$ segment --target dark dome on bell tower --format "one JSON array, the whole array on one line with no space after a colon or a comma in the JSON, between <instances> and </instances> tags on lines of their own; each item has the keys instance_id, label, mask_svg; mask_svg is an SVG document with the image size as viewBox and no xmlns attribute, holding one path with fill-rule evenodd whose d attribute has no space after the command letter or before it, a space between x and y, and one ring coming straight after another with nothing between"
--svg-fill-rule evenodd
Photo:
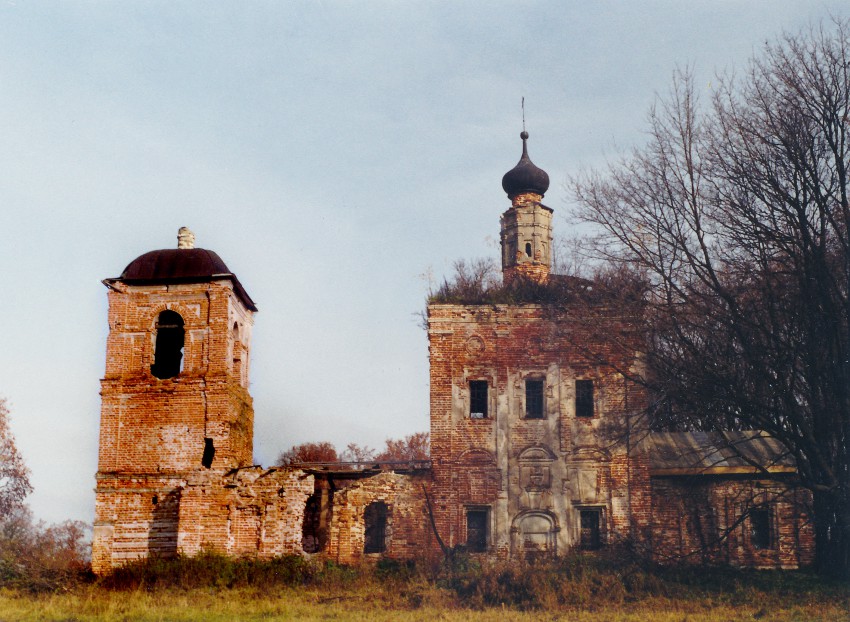
<instances>
[{"instance_id":1,"label":"dark dome on bell tower","mask_svg":"<svg viewBox=\"0 0 850 622\"><path fill-rule=\"evenodd\" d=\"M543 196L549 187L549 177L547 173L532 163L527 152L527 140L530 135L524 130L520 135L523 142L523 152L518 164L504 175L502 181L502 186L508 197L512 199L522 193L531 192Z\"/></svg>"}]
</instances>

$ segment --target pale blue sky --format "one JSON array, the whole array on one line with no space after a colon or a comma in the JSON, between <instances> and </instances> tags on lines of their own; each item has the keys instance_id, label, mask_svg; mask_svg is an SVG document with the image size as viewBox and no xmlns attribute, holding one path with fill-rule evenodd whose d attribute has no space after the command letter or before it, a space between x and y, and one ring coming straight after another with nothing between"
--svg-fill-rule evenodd
<instances>
[{"instance_id":1,"label":"pale blue sky","mask_svg":"<svg viewBox=\"0 0 850 622\"><path fill-rule=\"evenodd\" d=\"M693 64L707 96L715 70L743 67L767 39L830 15L850 16L847 1L535 2L36 2L0 1L0 266L7 303L3 305L0 393L11 401L13 429L37 487L30 503L39 518L91 520L106 329L106 291L99 280L118 275L133 258L151 249L174 247L180 225L194 230L198 246L215 250L238 276L260 308L254 331L252 366L256 460L268 466L282 449L312 439L372 445L428 428L427 342L417 318L428 288L422 273L446 274L454 259L497 255L498 217L509 205L499 181L520 157L520 98L525 95L531 157L553 180L545 202L556 210L555 229L568 231L565 177L643 141L644 119L656 93L667 90L675 66Z\"/></svg>"}]
</instances>

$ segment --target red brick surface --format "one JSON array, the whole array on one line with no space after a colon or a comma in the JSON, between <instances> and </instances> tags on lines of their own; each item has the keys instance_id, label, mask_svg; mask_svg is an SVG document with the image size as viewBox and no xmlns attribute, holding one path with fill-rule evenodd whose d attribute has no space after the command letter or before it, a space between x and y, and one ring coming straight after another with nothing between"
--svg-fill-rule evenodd
<instances>
[{"instance_id":1,"label":"red brick surface","mask_svg":"<svg viewBox=\"0 0 850 622\"><path fill-rule=\"evenodd\" d=\"M777 475L770 478L750 477L739 478L701 475L692 477L653 478L651 527L646 534L654 559L662 563L683 562L694 564L717 564L762 568L795 568L814 563L814 531L808 513L811 503L811 493L798 487L793 476ZM752 526L746 512L753 507L767 508L770 519L770 546L762 549L755 547L752 538Z\"/></svg>"},{"instance_id":2,"label":"red brick surface","mask_svg":"<svg viewBox=\"0 0 850 622\"><path fill-rule=\"evenodd\" d=\"M607 545L627 542L661 562L717 563L761 567L796 567L813 562L813 533L809 519L810 495L795 485L793 475L651 477L648 458L635 449L646 429L647 392L632 379L643 374L641 322L613 307L580 301L561 305L428 305L428 334L430 354L431 470L399 473L380 469L355 472L252 467L253 409L248 387L252 314L233 291L230 279L210 282L161 285L132 285L111 281L106 369L102 384L102 410L92 560L94 571L102 574L127 561L150 555L167 557L210 549L237 556L267 557L308 551L342 563L363 563L383 557L406 559L439 555L438 535L449 548L467 543L467 511L487 512L487 553L496 557L561 554L581 545L581 512L598 512L601 541ZM180 314L186 327L183 366L176 378L161 380L151 374L158 314L167 308ZM365 508L378 501L387 506L385 551L365 554ZM754 547L747 511L756 506L770 511L771 546ZM525 418L525 380L543 381L544 418ZM470 419L469 381L488 382L488 418ZM594 417L576 417L575 382L580 379L594 382ZM506 267L546 278L548 264L537 259ZM202 463L206 438L212 440L216 454L209 468ZM539 214L524 215L535 228ZM545 227L535 242L547 242Z\"/></svg>"},{"instance_id":3,"label":"red brick surface","mask_svg":"<svg viewBox=\"0 0 850 622\"><path fill-rule=\"evenodd\" d=\"M128 285L116 281L109 293L109 329L105 375L101 385L102 404L93 555L93 566L98 573L128 559L148 554L173 555L178 551L178 521L188 480L195 471L208 471L201 465L206 439L211 439L216 452L209 471L220 474L229 469L251 466L253 445L253 410L248 388L248 366L252 316L233 291L232 280L162 285ZM160 380L151 374L158 316L165 308L180 314L184 322L185 340L182 369L176 378Z\"/></svg>"}]
</instances>

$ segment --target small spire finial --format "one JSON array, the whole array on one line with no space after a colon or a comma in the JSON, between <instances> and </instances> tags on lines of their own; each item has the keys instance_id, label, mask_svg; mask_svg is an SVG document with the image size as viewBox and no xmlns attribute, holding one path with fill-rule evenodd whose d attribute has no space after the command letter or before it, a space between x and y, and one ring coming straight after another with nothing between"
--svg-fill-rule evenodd
<instances>
[{"instance_id":1,"label":"small spire finial","mask_svg":"<svg viewBox=\"0 0 850 622\"><path fill-rule=\"evenodd\" d=\"M193 249L194 247L195 236L188 227L181 227L178 231L178 249Z\"/></svg>"},{"instance_id":2,"label":"small spire finial","mask_svg":"<svg viewBox=\"0 0 850 622\"><path fill-rule=\"evenodd\" d=\"M522 119L523 133L526 133L525 110L524 103L524 95L521 99Z\"/></svg>"},{"instance_id":3,"label":"small spire finial","mask_svg":"<svg viewBox=\"0 0 850 622\"><path fill-rule=\"evenodd\" d=\"M523 153L527 156L526 145L526 140L528 139L529 135L526 129L525 113L524 100L524 95L521 100L522 116L522 124L523 128L520 136L523 141Z\"/></svg>"}]
</instances>

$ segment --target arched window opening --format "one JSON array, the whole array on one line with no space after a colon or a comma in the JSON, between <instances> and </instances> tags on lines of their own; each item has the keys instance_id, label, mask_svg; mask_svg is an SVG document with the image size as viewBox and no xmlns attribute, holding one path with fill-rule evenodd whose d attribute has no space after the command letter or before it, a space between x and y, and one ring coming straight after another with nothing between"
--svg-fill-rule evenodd
<instances>
[{"instance_id":1,"label":"arched window opening","mask_svg":"<svg viewBox=\"0 0 850 622\"><path fill-rule=\"evenodd\" d=\"M151 374L160 379L173 378L179 374L182 368L182 363L185 332L183 319L178 313L166 309L159 314L156 325L156 335L154 355L154 362L151 366Z\"/></svg>"},{"instance_id":2,"label":"arched window opening","mask_svg":"<svg viewBox=\"0 0 850 622\"><path fill-rule=\"evenodd\" d=\"M530 242L525 243L525 253L528 258L532 257L532 246Z\"/></svg>"},{"instance_id":3,"label":"arched window opening","mask_svg":"<svg viewBox=\"0 0 850 622\"><path fill-rule=\"evenodd\" d=\"M519 538L517 553L521 551L529 559L536 559L554 555L556 551L555 522L548 514L535 512L531 514L527 514L518 520L516 526Z\"/></svg>"},{"instance_id":4,"label":"arched window opening","mask_svg":"<svg viewBox=\"0 0 850 622\"><path fill-rule=\"evenodd\" d=\"M378 501L369 504L365 509L364 515L365 529L365 534L364 553L383 553L386 549L387 504L382 501Z\"/></svg>"},{"instance_id":5,"label":"arched window opening","mask_svg":"<svg viewBox=\"0 0 850 622\"><path fill-rule=\"evenodd\" d=\"M232 368L237 377L241 375L241 344L239 338L239 330L238 323L234 321L231 334L232 336Z\"/></svg>"}]
</instances>

